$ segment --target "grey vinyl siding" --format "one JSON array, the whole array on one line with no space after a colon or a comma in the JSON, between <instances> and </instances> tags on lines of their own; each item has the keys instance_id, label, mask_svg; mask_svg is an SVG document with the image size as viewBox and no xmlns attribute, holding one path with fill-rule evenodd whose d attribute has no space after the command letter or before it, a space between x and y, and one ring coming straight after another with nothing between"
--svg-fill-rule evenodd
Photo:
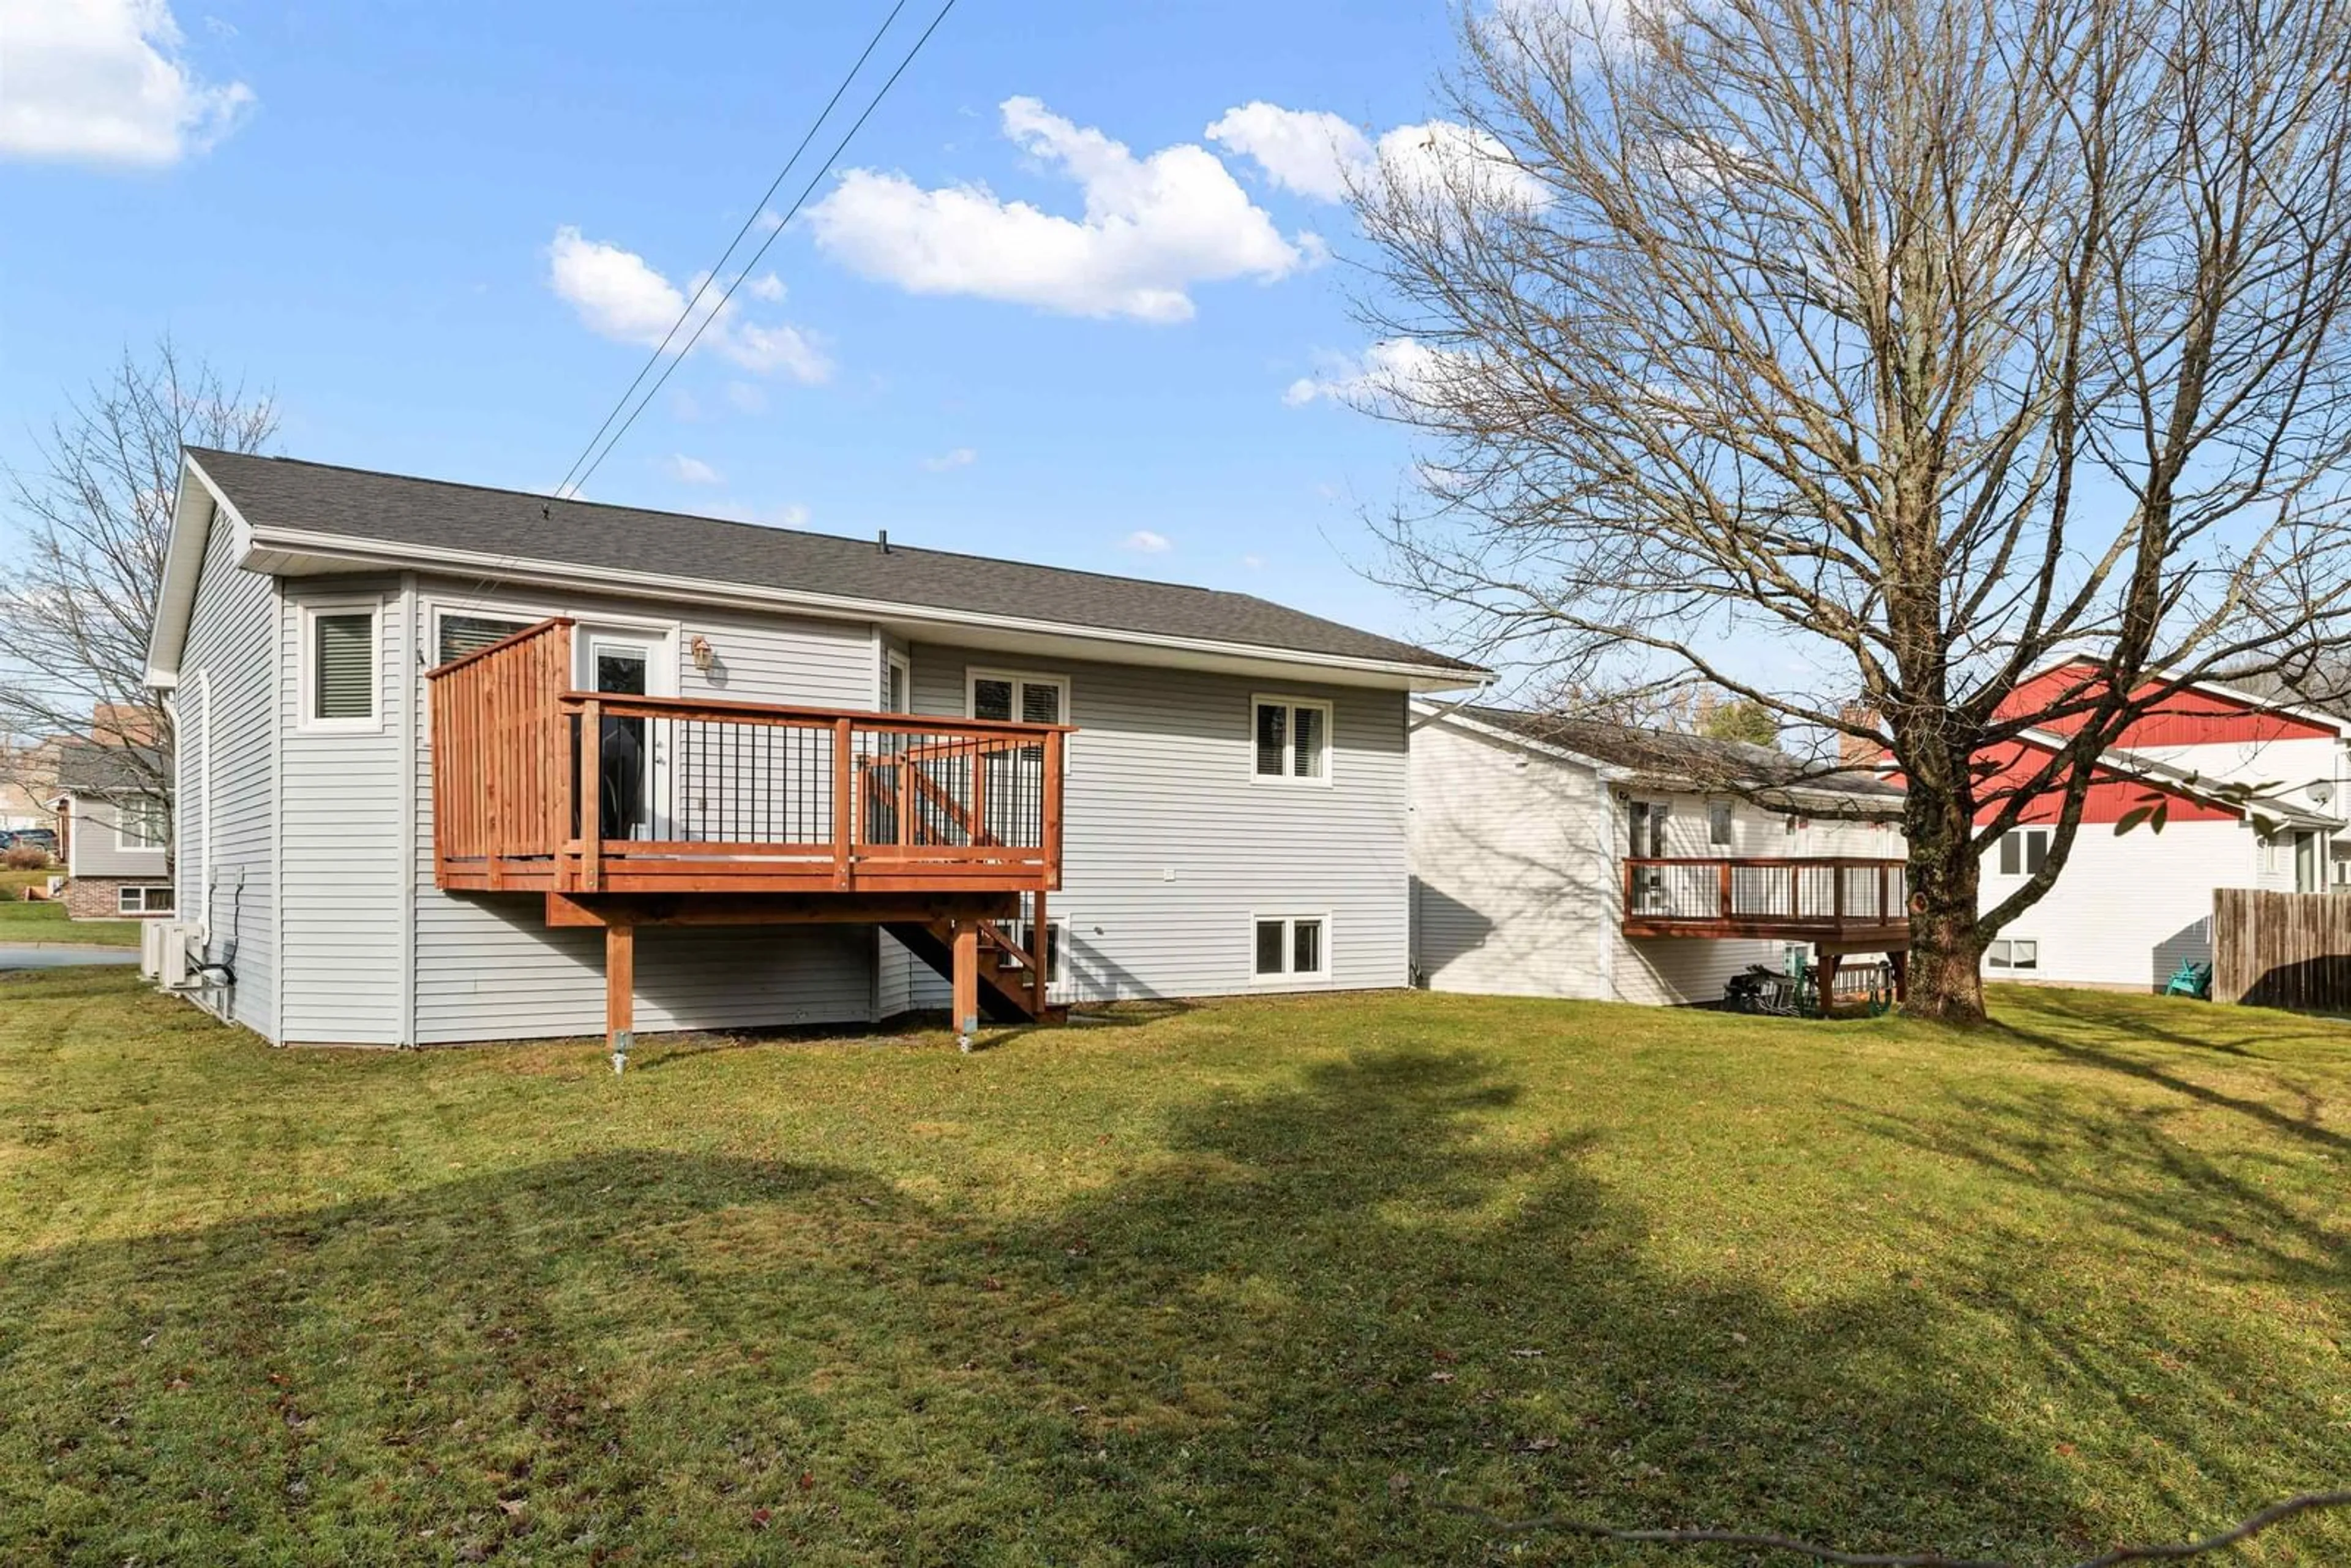
<instances>
[{"instance_id":1,"label":"grey vinyl siding","mask_svg":"<svg viewBox=\"0 0 2351 1568\"><path fill-rule=\"evenodd\" d=\"M420 723L413 763L414 1040L425 1044L601 1033L604 1019L602 935L592 928L549 929L540 895L442 892L434 884L429 725ZM690 697L861 708L875 706L875 643L870 626L740 613L647 601L538 595L427 577L417 586L419 642L428 663L434 606L528 621L551 614L659 625L673 633L677 692ZM636 1026L642 1031L864 1021L874 1010L874 940L866 927L644 928L638 936ZM696 634L707 639L713 657L707 674L695 667L690 650ZM427 703L421 667L411 682L413 701Z\"/></svg>"},{"instance_id":2,"label":"grey vinyl siding","mask_svg":"<svg viewBox=\"0 0 2351 1568\"><path fill-rule=\"evenodd\" d=\"M81 876L166 879L170 870L170 854L163 845L140 849L119 848L118 831L120 808L114 800L78 795L72 800L71 873Z\"/></svg>"},{"instance_id":3,"label":"grey vinyl siding","mask_svg":"<svg viewBox=\"0 0 2351 1568\"><path fill-rule=\"evenodd\" d=\"M282 927L285 958L283 1035L289 1040L360 1044L402 1043L404 954L402 877L402 707L407 690L399 674L407 643L398 578L294 579L285 583L279 625L280 654ZM301 706L305 606L344 608L368 601L377 605L377 723L365 730L306 728Z\"/></svg>"},{"instance_id":4,"label":"grey vinyl siding","mask_svg":"<svg viewBox=\"0 0 2351 1568\"><path fill-rule=\"evenodd\" d=\"M1593 769L1482 736L1438 719L1413 731L1410 759L1416 964L1425 983L1437 991L1612 999L1610 926L1619 904L1612 883L1617 874L1604 789Z\"/></svg>"},{"instance_id":5,"label":"grey vinyl siding","mask_svg":"<svg viewBox=\"0 0 2351 1568\"><path fill-rule=\"evenodd\" d=\"M1064 972L1071 999L1196 996L1290 989L1400 987L1408 980L1405 698L1401 693L996 653L922 643L912 654L916 711L955 716L966 712L967 672L975 667L1069 677L1072 737L1064 794L1064 890L1050 899L1052 915L1066 922ZM1252 696L1260 693L1330 702L1333 711L1331 783L1259 782L1253 778ZM1322 981L1256 984L1252 972L1252 915L1327 916L1330 977ZM917 1003L936 990L917 975Z\"/></svg>"},{"instance_id":6,"label":"grey vinyl siding","mask_svg":"<svg viewBox=\"0 0 2351 1568\"><path fill-rule=\"evenodd\" d=\"M232 528L217 520L207 539L173 702L175 715L173 867L177 920L204 922L210 933L205 957L232 970L236 983L224 991L204 994L216 1011L273 1040L283 1038L275 1011L279 959L274 865L277 591L274 580L235 563ZM208 758L212 789L208 800L202 783Z\"/></svg>"}]
</instances>

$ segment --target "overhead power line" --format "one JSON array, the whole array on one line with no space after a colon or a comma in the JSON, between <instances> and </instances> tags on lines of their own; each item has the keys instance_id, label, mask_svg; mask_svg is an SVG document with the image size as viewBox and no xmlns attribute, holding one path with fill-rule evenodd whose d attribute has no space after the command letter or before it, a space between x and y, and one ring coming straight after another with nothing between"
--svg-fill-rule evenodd
<instances>
[{"instance_id":1,"label":"overhead power line","mask_svg":"<svg viewBox=\"0 0 2351 1568\"><path fill-rule=\"evenodd\" d=\"M576 473L681 330L707 289L722 274L730 257L768 208L777 192L904 7L908 0L896 0L758 202L712 268L704 275L680 314L555 488L558 496L566 494Z\"/></svg>"},{"instance_id":2,"label":"overhead power line","mask_svg":"<svg viewBox=\"0 0 2351 1568\"><path fill-rule=\"evenodd\" d=\"M718 267L705 279L663 340L558 487L558 496L575 494L583 487L698 341L705 329L723 312L744 279L748 277L877 108L954 8L956 0L946 0L866 104L748 260L725 286L716 303L695 325L691 333L632 408L629 402L695 311L695 306L741 240L766 210L768 202L860 70L906 1L898 1L810 130L722 257Z\"/></svg>"}]
</instances>

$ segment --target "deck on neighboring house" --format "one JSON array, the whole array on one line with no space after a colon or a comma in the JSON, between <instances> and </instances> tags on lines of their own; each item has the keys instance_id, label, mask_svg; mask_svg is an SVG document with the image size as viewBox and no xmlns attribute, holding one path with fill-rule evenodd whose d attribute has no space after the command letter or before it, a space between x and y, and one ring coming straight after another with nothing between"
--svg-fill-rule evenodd
<instances>
[{"instance_id":1,"label":"deck on neighboring house","mask_svg":"<svg viewBox=\"0 0 2351 1568\"><path fill-rule=\"evenodd\" d=\"M1907 959L1911 939L1907 912L1907 862L1901 860L1851 857L1780 858L1634 858L1624 861L1622 931L1626 936L1782 940L1812 944L1825 967L1824 988L1832 987L1840 959L1857 953L1885 953L1894 964L1898 988L1907 978Z\"/></svg>"},{"instance_id":2,"label":"deck on neighboring house","mask_svg":"<svg viewBox=\"0 0 2351 1568\"><path fill-rule=\"evenodd\" d=\"M882 925L953 981L956 1026L966 1032L982 1009L998 1019L1037 1018L1046 1011L1048 894L1060 887L1065 726L967 720L578 689L570 619L551 619L430 672L435 880L443 890L542 894L549 925L601 925L606 930L608 1030L625 1052L632 1012L634 927L641 925L823 923Z\"/></svg>"}]
</instances>

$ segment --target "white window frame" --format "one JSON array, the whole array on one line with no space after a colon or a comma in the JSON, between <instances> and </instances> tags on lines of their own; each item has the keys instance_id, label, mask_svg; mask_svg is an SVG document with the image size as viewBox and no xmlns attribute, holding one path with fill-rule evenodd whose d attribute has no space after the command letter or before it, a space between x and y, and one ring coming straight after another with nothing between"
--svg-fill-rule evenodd
<instances>
[{"instance_id":1,"label":"white window frame","mask_svg":"<svg viewBox=\"0 0 2351 1568\"><path fill-rule=\"evenodd\" d=\"M1707 800L1708 847L1729 848L1736 844L1737 831L1736 801L1717 799ZM1721 837L1714 835L1719 812L1721 825Z\"/></svg>"},{"instance_id":2,"label":"white window frame","mask_svg":"<svg viewBox=\"0 0 2351 1568\"><path fill-rule=\"evenodd\" d=\"M304 601L300 606L298 695L299 706L298 728L311 733L381 734L384 727L382 620L381 597ZM363 612L370 617L371 712L365 717L319 717L315 715L318 688L316 622L321 617L345 616Z\"/></svg>"},{"instance_id":3,"label":"white window frame","mask_svg":"<svg viewBox=\"0 0 2351 1568\"><path fill-rule=\"evenodd\" d=\"M440 667L441 628L444 620L450 617L504 621L514 620L521 622L521 629L535 625L555 617L555 612L474 604L447 604L436 602L431 604L429 618L430 638L425 652L427 670Z\"/></svg>"},{"instance_id":4,"label":"white window frame","mask_svg":"<svg viewBox=\"0 0 2351 1568\"><path fill-rule=\"evenodd\" d=\"M118 915L141 916L173 913L173 907L152 909L148 907L148 894L154 893L172 894L176 891L166 884L118 886Z\"/></svg>"},{"instance_id":5,"label":"white window frame","mask_svg":"<svg viewBox=\"0 0 2351 1568\"><path fill-rule=\"evenodd\" d=\"M1056 686L1060 694L1060 723L1067 726L1071 721L1071 677L1064 674L987 668L967 667L965 717L976 720L976 686L982 680L1008 681L1014 684L1013 722L1023 722L1018 716L1023 709L1019 686L1043 685Z\"/></svg>"},{"instance_id":6,"label":"white window frame","mask_svg":"<svg viewBox=\"0 0 2351 1568\"><path fill-rule=\"evenodd\" d=\"M1247 931L1247 965L1253 986L1277 987L1330 983L1332 975L1333 924L1329 911L1306 909L1250 913ZM1282 952L1284 968L1280 973L1259 973L1257 967L1257 935L1259 925L1279 921L1283 927ZM1322 931L1320 948L1321 967L1313 971L1299 971L1290 967L1295 956L1295 926L1300 921L1319 922Z\"/></svg>"},{"instance_id":7,"label":"white window frame","mask_svg":"<svg viewBox=\"0 0 2351 1568\"><path fill-rule=\"evenodd\" d=\"M116 847L120 852L158 852L168 847L171 812L162 801L151 795L137 795L127 800L119 799L112 802ZM132 836L127 821L126 807L133 801L152 809L157 814L157 837L152 840Z\"/></svg>"},{"instance_id":8,"label":"white window frame","mask_svg":"<svg viewBox=\"0 0 2351 1568\"><path fill-rule=\"evenodd\" d=\"M2038 873L2032 865L2030 835L2037 833L2043 836L2043 860L2045 866L2047 854L2053 840L2053 829L2046 825L2022 825L2006 831L1993 845L1991 875L2024 879ZM2018 850L2018 870L2011 873L2001 868L2005 847L2010 839L2015 840Z\"/></svg>"},{"instance_id":9,"label":"white window frame","mask_svg":"<svg viewBox=\"0 0 2351 1568\"><path fill-rule=\"evenodd\" d=\"M913 713L914 708L911 662L907 654L894 650L885 652L883 666L883 684L879 705L883 712ZM890 677L893 671L900 676L904 706L894 710L888 707ZM1067 695L1065 690L1063 696L1065 706Z\"/></svg>"},{"instance_id":10,"label":"white window frame","mask_svg":"<svg viewBox=\"0 0 2351 1568\"><path fill-rule=\"evenodd\" d=\"M2038 973L2038 938L1999 938L1988 943L1985 954L1986 967L2013 972L2028 970ZM2019 946L2032 949L2031 962L2016 962L2015 951Z\"/></svg>"},{"instance_id":11,"label":"white window frame","mask_svg":"<svg viewBox=\"0 0 2351 1568\"><path fill-rule=\"evenodd\" d=\"M1248 712L1247 747L1249 775L1252 783L1277 788L1330 788L1335 773L1335 706L1331 700L1277 693L1252 693ZM1322 715L1322 767L1315 776L1300 776L1295 772L1296 732L1293 715L1285 720L1282 773L1275 775L1262 773L1258 767L1258 713L1266 706L1283 706L1290 709L1314 708Z\"/></svg>"}]
</instances>

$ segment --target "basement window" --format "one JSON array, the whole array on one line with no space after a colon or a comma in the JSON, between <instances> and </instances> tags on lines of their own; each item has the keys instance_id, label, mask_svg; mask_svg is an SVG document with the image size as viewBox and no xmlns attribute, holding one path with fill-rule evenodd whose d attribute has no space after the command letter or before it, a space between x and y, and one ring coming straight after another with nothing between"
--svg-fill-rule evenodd
<instances>
[{"instance_id":1,"label":"basement window","mask_svg":"<svg viewBox=\"0 0 2351 1568\"><path fill-rule=\"evenodd\" d=\"M1999 939L1989 944L1986 952L1987 967L2007 970L2037 970L2037 940Z\"/></svg>"},{"instance_id":2,"label":"basement window","mask_svg":"<svg viewBox=\"0 0 2351 1568\"><path fill-rule=\"evenodd\" d=\"M138 915L171 913L174 906L174 889L169 886L124 886L118 889L118 913L128 915Z\"/></svg>"},{"instance_id":3,"label":"basement window","mask_svg":"<svg viewBox=\"0 0 2351 1568\"><path fill-rule=\"evenodd\" d=\"M1254 921L1254 979L1259 983L1328 978L1328 916L1259 917Z\"/></svg>"}]
</instances>

